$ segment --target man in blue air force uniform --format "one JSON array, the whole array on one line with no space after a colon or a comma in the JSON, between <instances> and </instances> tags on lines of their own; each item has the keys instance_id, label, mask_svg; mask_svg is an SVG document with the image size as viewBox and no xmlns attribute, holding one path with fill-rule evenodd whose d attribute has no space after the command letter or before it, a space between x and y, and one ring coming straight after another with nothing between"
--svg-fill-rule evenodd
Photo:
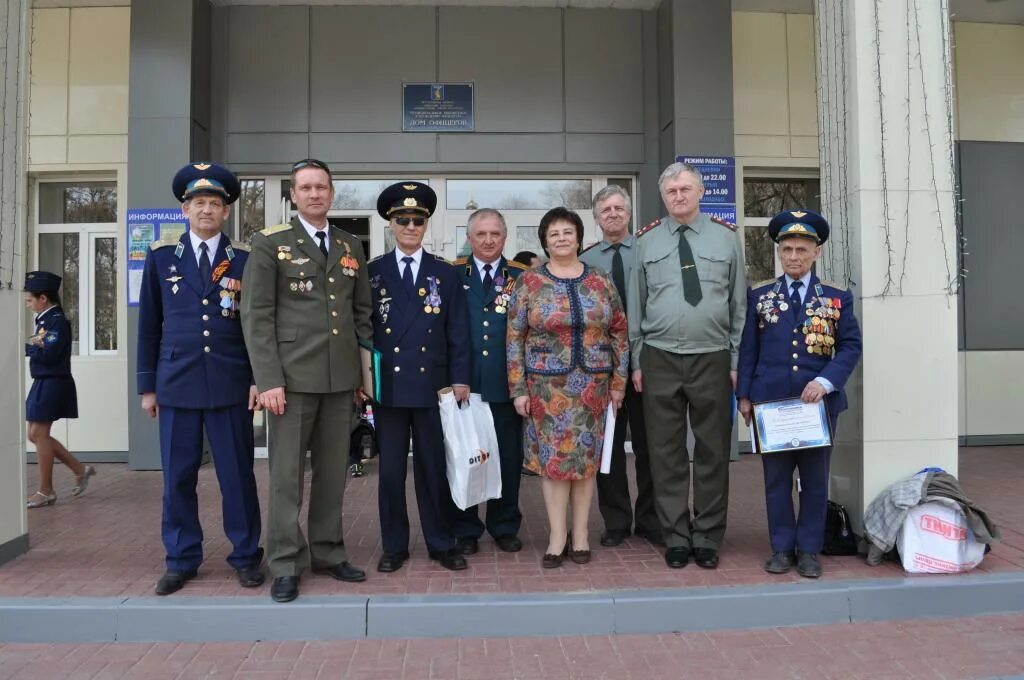
<instances>
[{"instance_id":1,"label":"man in blue air force uniform","mask_svg":"<svg viewBox=\"0 0 1024 680\"><path fill-rule=\"evenodd\" d=\"M414 444L412 459L419 516L429 556L451 571L467 568L466 559L457 551L449 517L450 490L447 482L445 449L438 405L438 390L451 386L458 401L469 398L470 346L466 324L465 295L456 267L441 258L425 251L421 245L437 199L431 187L417 182L402 182L386 188L378 198L377 211L388 222L397 247L368 263L372 294L374 345L382 354L380 408L375 410L379 450L379 506L383 553L378 564L379 572L396 572L409 557L409 528L405 491L410 433Z\"/></svg>"},{"instance_id":2,"label":"man in blue air force uniform","mask_svg":"<svg viewBox=\"0 0 1024 680\"><path fill-rule=\"evenodd\" d=\"M232 172L216 164L194 163L178 171L171 185L190 227L180 238L165 238L153 243L146 259L140 295L138 335L137 386L143 411L159 419L161 458L164 479L162 533L166 554L166 572L155 587L158 596L173 593L194 577L203 559L203 533L199 522L196 487L203 449L203 431L209 440L221 490L224 530L234 549L227 559L244 587L257 587L265 581L260 566L263 553L259 545L261 522L253 464L254 449L252 416L256 395L238 313L242 274L249 248L231 241L221 230L240 191L239 182Z\"/></svg>"},{"instance_id":3,"label":"man in blue air force uniform","mask_svg":"<svg viewBox=\"0 0 1024 680\"><path fill-rule=\"evenodd\" d=\"M778 243L778 252L785 274L781 277L758 283L748 291L747 318L740 349L737 395L740 412L749 425L753 403L799 397L808 404L825 400L834 437L837 415L848 407L843 387L861 356L861 333L853 311L853 297L846 288L818 279L811 269L829 235L829 226L823 217L810 211L799 210L780 213L769 223L769 235ZM801 576L817 579L822 573L818 556L823 544L828 493L831 446L787 452L775 452L762 456L772 555L765 565L767 573L787 573L795 563ZM801 483L799 517L795 516L792 497L793 469L798 469Z\"/></svg>"},{"instance_id":4,"label":"man in blue air force uniform","mask_svg":"<svg viewBox=\"0 0 1024 680\"><path fill-rule=\"evenodd\" d=\"M517 552L523 548L518 535L522 520L519 504L519 491L523 458L522 421L514 409L509 393L505 346L508 301L516 278L528 266L504 258L502 254L507 235L507 227L503 216L496 210L484 208L469 215L467 236L473 254L455 261L461 284L467 295L468 326L471 344L471 392L480 394L483 401L487 402L493 417L498 441L502 488L501 497L486 502L486 528L503 552ZM450 502L454 530L461 554L475 554L478 549L478 541L485 528L476 506L461 511Z\"/></svg>"}]
</instances>

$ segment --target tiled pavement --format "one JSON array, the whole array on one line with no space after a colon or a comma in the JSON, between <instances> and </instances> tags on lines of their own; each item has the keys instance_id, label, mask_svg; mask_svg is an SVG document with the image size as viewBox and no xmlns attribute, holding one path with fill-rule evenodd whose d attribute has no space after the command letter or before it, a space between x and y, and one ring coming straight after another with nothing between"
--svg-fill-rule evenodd
<instances>
[{"instance_id":1,"label":"tiled pavement","mask_svg":"<svg viewBox=\"0 0 1024 680\"><path fill-rule=\"evenodd\" d=\"M280 680L320 679L357 680L653 680L684 678L715 680L805 678L814 680L988 678L1013 676L1024 672L1024 615L847 624L810 627L640 636L613 636L323 642L179 644L0 645L0 680L101 679L116 678L178 680L205 678Z\"/></svg>"},{"instance_id":2,"label":"tiled pavement","mask_svg":"<svg viewBox=\"0 0 1024 680\"><path fill-rule=\"evenodd\" d=\"M760 463L755 456L743 456L732 468L729 527L719 569L711 572L691 566L682 570L668 570L659 552L644 541L633 539L615 549L599 547L600 519L595 507L591 515L591 545L595 549L593 562L582 567L568 563L560 570L541 570L540 557L546 545L546 525L538 479L524 477L521 503L525 517L522 535L526 549L517 554L500 553L485 537L468 570L452 574L427 559L414 517L413 559L398 573L383 575L372 569L381 553L377 517L375 463L368 464L368 476L349 480L344 509L350 560L370 570L368 582L351 586L322 576L304 578L302 594L374 594L562 592L772 583L800 580L795 574L772 578L760 569L768 547ZM29 511L31 551L0 568L0 597L35 596L147 596L164 568L159 537L161 480L160 472L131 472L123 465L103 465L84 497L71 498L72 479L63 468L56 471L59 501L55 506ZM1024 481L1024 447L962 448L959 475L967 493L989 511L1002 528L1004 538L978 570L984 572L1024 571L1024 506L1019 500ZM267 596L267 588L241 589L224 559L230 549L220 527L219 493L213 468L209 464L201 470L199 491L207 558L197 579L187 585L183 595ZM828 580L903 576L902 570L891 564L870 569L860 557L823 558ZM257 461L257 475L265 510L266 461ZM29 490L34 490L36 467L28 466Z\"/></svg>"}]
</instances>

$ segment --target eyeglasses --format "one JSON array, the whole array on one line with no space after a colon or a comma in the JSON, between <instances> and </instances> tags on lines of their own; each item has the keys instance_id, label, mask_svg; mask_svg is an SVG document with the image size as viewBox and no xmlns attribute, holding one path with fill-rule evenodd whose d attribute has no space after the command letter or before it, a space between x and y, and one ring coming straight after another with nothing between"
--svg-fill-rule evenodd
<instances>
[{"instance_id":1,"label":"eyeglasses","mask_svg":"<svg viewBox=\"0 0 1024 680\"><path fill-rule=\"evenodd\" d=\"M406 227L411 224L416 227L423 227L426 223L426 218L420 217L395 217L394 220L399 226Z\"/></svg>"},{"instance_id":2,"label":"eyeglasses","mask_svg":"<svg viewBox=\"0 0 1024 680\"><path fill-rule=\"evenodd\" d=\"M330 170L326 164L316 159L308 158L299 161L292 165L292 172L294 172L309 167L313 167L324 171L330 176Z\"/></svg>"}]
</instances>

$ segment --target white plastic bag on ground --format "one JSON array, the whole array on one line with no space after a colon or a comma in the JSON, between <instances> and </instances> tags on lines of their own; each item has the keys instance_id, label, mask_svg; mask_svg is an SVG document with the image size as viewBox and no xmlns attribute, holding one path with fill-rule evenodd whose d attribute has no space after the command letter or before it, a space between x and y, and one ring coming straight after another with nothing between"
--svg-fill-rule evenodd
<instances>
[{"instance_id":1,"label":"white plastic bag on ground","mask_svg":"<svg viewBox=\"0 0 1024 680\"><path fill-rule=\"evenodd\" d=\"M909 510L897 539L897 547L905 570L909 573L952 573L970 571L982 561L984 554L984 545L976 541L963 513L959 508L936 502L926 502Z\"/></svg>"},{"instance_id":2,"label":"white plastic bag on ground","mask_svg":"<svg viewBox=\"0 0 1024 680\"><path fill-rule=\"evenodd\" d=\"M451 389L447 388L439 392L439 406L447 460L447 475L452 498L456 506L464 510L487 500L501 498L501 474L497 438L492 415L488 404L483 402L479 394L471 394L469 402L460 408Z\"/></svg>"}]
</instances>

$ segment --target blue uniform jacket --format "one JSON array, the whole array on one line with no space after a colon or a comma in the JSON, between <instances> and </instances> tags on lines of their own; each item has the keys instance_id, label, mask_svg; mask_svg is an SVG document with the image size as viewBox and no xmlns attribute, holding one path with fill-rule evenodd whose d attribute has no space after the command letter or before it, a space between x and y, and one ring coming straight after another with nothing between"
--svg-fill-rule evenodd
<instances>
[{"instance_id":1,"label":"blue uniform jacket","mask_svg":"<svg viewBox=\"0 0 1024 680\"><path fill-rule=\"evenodd\" d=\"M466 325L465 294L456 267L424 250L413 292L407 296L393 250L369 262L368 271L372 290L374 345L381 353L381 404L389 407L422 408L436 406L438 402L437 390L455 384L470 384L470 344Z\"/></svg>"},{"instance_id":2,"label":"blue uniform jacket","mask_svg":"<svg viewBox=\"0 0 1024 680\"><path fill-rule=\"evenodd\" d=\"M861 334L853 309L853 297L849 291L821 281L812 274L803 307L795 317L789 305L785 277L762 283L748 290L747 315L740 348L736 396L756 402L798 397L808 382L819 376L830 381L836 390L825 398L830 414L834 417L848 407L844 386L860 358L862 347Z\"/></svg>"},{"instance_id":3,"label":"blue uniform jacket","mask_svg":"<svg viewBox=\"0 0 1024 680\"><path fill-rule=\"evenodd\" d=\"M188 231L176 243L157 242L147 254L140 295L138 332L137 393L156 392L158 404L178 408L209 409L246 404L253 377L238 315L239 291L228 291L226 287L239 287L248 252L223 235L212 263L213 280L202 282Z\"/></svg>"},{"instance_id":4,"label":"blue uniform jacket","mask_svg":"<svg viewBox=\"0 0 1024 680\"><path fill-rule=\"evenodd\" d=\"M26 343L25 350L29 360L31 378L62 377L71 376L71 358L72 330L69 322L60 306L54 306L42 313L36 326L36 335L42 338L42 345Z\"/></svg>"},{"instance_id":5,"label":"blue uniform jacket","mask_svg":"<svg viewBox=\"0 0 1024 680\"><path fill-rule=\"evenodd\" d=\"M470 386L472 392L479 393L484 401L491 403L507 403L511 401L508 382L508 371L506 363L506 335L509 300L515 280L526 267L517 262L511 262L502 257L492 275L495 284L488 290L484 290L480 271L472 257L455 260L462 287L466 292L468 321L471 349L471 363Z\"/></svg>"}]
</instances>

